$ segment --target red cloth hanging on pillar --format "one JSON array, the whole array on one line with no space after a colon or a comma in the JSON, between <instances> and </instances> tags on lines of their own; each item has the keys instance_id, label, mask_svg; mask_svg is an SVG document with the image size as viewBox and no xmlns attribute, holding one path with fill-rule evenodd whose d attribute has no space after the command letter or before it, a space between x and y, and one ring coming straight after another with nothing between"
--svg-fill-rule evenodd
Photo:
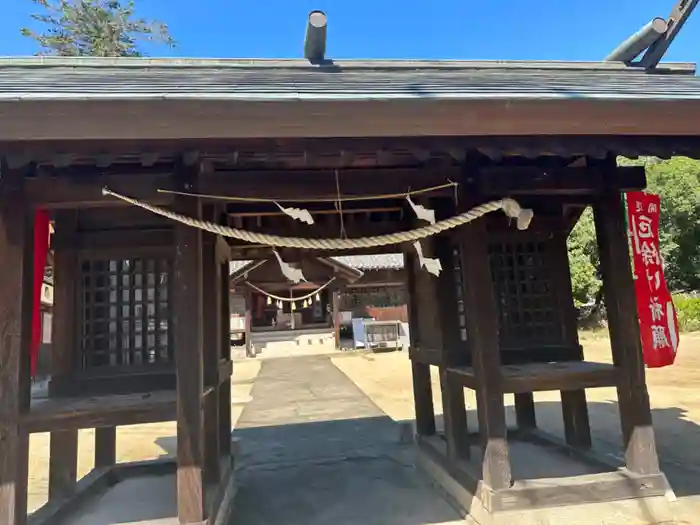
<instances>
[{"instance_id":1,"label":"red cloth hanging on pillar","mask_svg":"<svg viewBox=\"0 0 700 525\"><path fill-rule=\"evenodd\" d=\"M36 373L39 349L41 341L42 326L41 317L41 296L47 256L49 245L50 225L49 216L46 210L37 210L35 214L34 227L34 247L33 270L32 330L31 339L30 353L31 365L31 376L34 377Z\"/></svg>"}]
</instances>

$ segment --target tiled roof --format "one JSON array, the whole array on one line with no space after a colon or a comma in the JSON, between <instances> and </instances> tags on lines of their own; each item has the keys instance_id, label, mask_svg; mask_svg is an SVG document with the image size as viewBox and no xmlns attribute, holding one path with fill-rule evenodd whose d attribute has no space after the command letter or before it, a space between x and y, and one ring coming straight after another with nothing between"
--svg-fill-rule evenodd
<instances>
[{"instance_id":1,"label":"tiled roof","mask_svg":"<svg viewBox=\"0 0 700 525\"><path fill-rule=\"evenodd\" d=\"M443 99L636 99L700 99L700 78L690 75L666 75L652 74L616 63L425 61L340 61L328 65L312 66L307 61L287 60L224 60L120 59L36 57L0 59L0 100L111 100L118 99L143 100L188 99L225 100L298 100ZM692 72L692 65L677 65L675 72Z\"/></svg>"},{"instance_id":2,"label":"tiled roof","mask_svg":"<svg viewBox=\"0 0 700 525\"><path fill-rule=\"evenodd\" d=\"M333 260L350 267L361 271L388 269L402 269L404 264L403 258L403 254L379 254L375 255L367 255L347 256L329 257ZM229 266L230 274L235 272L252 262L249 260L240 260L238 261L231 261Z\"/></svg>"},{"instance_id":3,"label":"tiled roof","mask_svg":"<svg viewBox=\"0 0 700 525\"><path fill-rule=\"evenodd\" d=\"M350 267L364 271L369 270L392 269L401 269L404 265L403 254L379 254L375 255L368 255L346 256L330 257L335 260Z\"/></svg>"}]
</instances>

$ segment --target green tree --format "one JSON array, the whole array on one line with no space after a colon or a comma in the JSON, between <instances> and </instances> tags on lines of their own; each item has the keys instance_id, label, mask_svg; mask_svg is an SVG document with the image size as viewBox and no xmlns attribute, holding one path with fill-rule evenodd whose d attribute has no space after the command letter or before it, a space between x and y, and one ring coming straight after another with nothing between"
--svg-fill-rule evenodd
<instances>
[{"instance_id":1,"label":"green tree","mask_svg":"<svg viewBox=\"0 0 700 525\"><path fill-rule=\"evenodd\" d=\"M573 294L576 305L580 306L589 302L598 296L601 284L598 274L598 253L592 212L591 208L586 208L570 235L567 241Z\"/></svg>"},{"instance_id":2,"label":"green tree","mask_svg":"<svg viewBox=\"0 0 700 525\"><path fill-rule=\"evenodd\" d=\"M664 273L670 288L674 290L700 290L700 162L684 157L676 157L666 161L646 163L648 190L659 195L661 203L660 216L660 248L664 258L665 268Z\"/></svg>"},{"instance_id":3,"label":"green tree","mask_svg":"<svg viewBox=\"0 0 700 525\"><path fill-rule=\"evenodd\" d=\"M134 57L143 55L137 46L141 41L158 43L173 47L175 43L165 23L136 17L134 0L123 1L119 0L31 0L41 8L43 13L31 15L33 19L44 27L40 33L26 27L21 30L22 34L37 41L41 48L40 55L116 57L123 56Z\"/></svg>"},{"instance_id":4,"label":"green tree","mask_svg":"<svg viewBox=\"0 0 700 525\"><path fill-rule=\"evenodd\" d=\"M635 160L618 158L619 165L641 165L646 167L648 191L659 195L661 203L660 228L660 249L664 258L666 280L671 290L700 290L700 162L683 157L676 157L669 160L663 160L653 157L645 157ZM594 225L591 210L586 209L568 239L569 258L572 277L572 286L575 300L578 305L594 300L599 301L601 297L597 249Z\"/></svg>"}]
</instances>

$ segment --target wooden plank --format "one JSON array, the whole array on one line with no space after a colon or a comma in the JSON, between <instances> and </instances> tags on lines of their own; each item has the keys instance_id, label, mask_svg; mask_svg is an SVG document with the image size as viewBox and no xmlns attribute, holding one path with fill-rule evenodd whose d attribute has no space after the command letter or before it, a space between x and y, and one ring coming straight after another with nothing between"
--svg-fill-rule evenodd
<instances>
[{"instance_id":1,"label":"wooden plank","mask_svg":"<svg viewBox=\"0 0 700 525\"><path fill-rule=\"evenodd\" d=\"M583 475L569 478L548 478L536 480L529 480L525 483L516 482L513 487L495 495L492 502L495 512L504 511L525 511L532 508L577 505L625 500L636 500L647 497L663 496L666 492L666 484L662 474L637 476L622 471ZM532 502L541 502L538 506Z\"/></svg>"},{"instance_id":2,"label":"wooden plank","mask_svg":"<svg viewBox=\"0 0 700 525\"><path fill-rule=\"evenodd\" d=\"M664 496L667 484L662 474L638 475L622 469L616 471L570 477L544 478L516 481L512 486L493 492L479 482L480 479L471 462L457 462L448 458L444 443L435 437L417 439L420 466L425 466L424 459L429 458L434 464L429 473L441 487L447 491L467 514L473 515L478 508L473 505L475 498L483 507L481 516L506 523L512 523L514 512L525 512L537 509L550 509L558 506L583 505L591 503L613 502L623 500L643 501L642 498ZM502 512L508 514L499 516ZM440 471L435 470L436 465Z\"/></svg>"},{"instance_id":3,"label":"wooden plank","mask_svg":"<svg viewBox=\"0 0 700 525\"><path fill-rule=\"evenodd\" d=\"M132 364L133 372L114 370L97 370L86 373L77 373L54 379L50 382L51 395L55 397L76 397L83 396L90 397L137 393L147 393L165 390L176 390L176 384L175 367L170 365L160 368L156 364L147 366L161 369L150 372Z\"/></svg>"},{"instance_id":4,"label":"wooden plank","mask_svg":"<svg viewBox=\"0 0 700 525\"><path fill-rule=\"evenodd\" d=\"M467 340L471 354L476 390L479 430L482 437L483 452L482 473L484 482L496 491L509 487L512 479L506 431L504 396L504 387L501 375L499 347L498 320L498 313L494 295L487 248L486 226L483 221L475 221L460 228L455 234L461 249L465 308L466 312Z\"/></svg>"},{"instance_id":5,"label":"wooden plank","mask_svg":"<svg viewBox=\"0 0 700 525\"><path fill-rule=\"evenodd\" d=\"M158 228L157 229L139 230L128 229L120 230L108 230L81 232L72 237L57 236L52 242L52 246L55 250L68 249L86 250L115 249L130 249L145 247L163 247L171 250L174 243L174 234L172 229Z\"/></svg>"},{"instance_id":6,"label":"wooden plank","mask_svg":"<svg viewBox=\"0 0 700 525\"><path fill-rule=\"evenodd\" d=\"M425 364L412 359L411 363L412 371L413 391L416 422L416 433L423 436L434 435L436 431L435 416L432 395L432 386L429 366ZM410 332L410 344L411 348L419 344L421 340L421 331L420 315L421 311L419 305L421 298L417 295L416 282L416 273L418 272L416 256L412 254L406 253L405 260L408 297L408 308Z\"/></svg>"},{"instance_id":7,"label":"wooden plank","mask_svg":"<svg viewBox=\"0 0 700 525\"><path fill-rule=\"evenodd\" d=\"M613 170L595 166L587 167L579 167L545 168L537 166L493 166L478 168L478 183L481 194L494 196L532 194L543 195L588 195L599 193L608 188L613 188L622 191L642 190L646 187L645 167L618 167Z\"/></svg>"},{"instance_id":8,"label":"wooden plank","mask_svg":"<svg viewBox=\"0 0 700 525\"><path fill-rule=\"evenodd\" d=\"M106 467L113 467L116 463L116 439L117 435L115 426L109 427L99 427L95 429L95 468Z\"/></svg>"},{"instance_id":9,"label":"wooden plank","mask_svg":"<svg viewBox=\"0 0 700 525\"><path fill-rule=\"evenodd\" d=\"M94 101L42 100L0 103L0 118L5 124L0 130L0 141L72 141L122 140L141 141L163 140L275 138L279 139L356 137L455 136L459 137L592 135L615 136L692 136L698 132L693 123L700 119L700 103L694 100L657 100L631 97L626 99L572 98L514 100L506 97L496 99L440 100L430 97L412 97L407 100L332 100L297 103L299 101L165 100L149 101L127 100Z\"/></svg>"},{"instance_id":10,"label":"wooden plank","mask_svg":"<svg viewBox=\"0 0 700 525\"><path fill-rule=\"evenodd\" d=\"M34 404L29 412L24 415L21 421L23 428L32 433L59 430L116 426L176 420L176 397L174 391L160 391L146 394L132 394L73 398L51 398Z\"/></svg>"},{"instance_id":11,"label":"wooden plank","mask_svg":"<svg viewBox=\"0 0 700 525\"><path fill-rule=\"evenodd\" d=\"M659 467L648 392L645 381L645 366L643 361L632 273L630 265L625 213L620 194L612 193L600 199L594 206L594 216L603 283L603 289L614 364L619 373L618 396L625 448L625 458L629 469L640 474L649 474L659 472Z\"/></svg>"},{"instance_id":12,"label":"wooden plank","mask_svg":"<svg viewBox=\"0 0 700 525\"><path fill-rule=\"evenodd\" d=\"M605 158L608 153L616 152L629 157L656 151L660 156L678 154L688 155L697 150L698 136L627 136L603 135L516 136L511 134L499 136L410 136L402 135L387 137L359 137L249 138L227 139L187 138L188 149L200 152L200 160L214 163L218 168L220 164L234 165L241 170L261 169L259 153L264 153L267 166L277 169L281 166L292 169L341 169L402 166L424 162L408 152L417 150L430 151L436 159L426 163L463 163L467 152L479 151L493 161L514 155L533 159L543 156ZM15 142L0 141L0 149L8 160L15 158L26 165L33 161L45 165L62 152L70 151L92 163L105 151L116 152L115 166L121 174L143 174L144 167L150 170L161 165L163 175L173 172L172 159L182 148L180 140L93 140L77 142L68 140L52 141L33 140L18 146ZM146 162L148 158L158 154L165 163ZM692 76L696 72L692 67L685 72ZM89 167L88 176L96 174L94 168ZM51 170L46 175L55 176L59 174ZM134 161L134 154L140 155L140 160ZM71 169L62 168L64 175Z\"/></svg>"},{"instance_id":13,"label":"wooden plank","mask_svg":"<svg viewBox=\"0 0 700 525\"><path fill-rule=\"evenodd\" d=\"M115 191L160 205L169 205L174 196L157 190L174 190L172 182L164 172L166 168L160 167L149 170L143 167L126 165L118 171L78 166L63 170L52 170L51 176L40 176L27 182L28 193L36 204L49 208L122 206L122 202L115 198L102 196L102 188L107 187ZM481 167L478 172L479 190L485 195L494 195L532 193L558 195L588 195L601 192L606 186L626 191L644 188L646 184L644 169L637 167L621 167L606 177L603 169L596 167L544 169L537 167L515 167ZM309 198L336 198L335 169L296 169L291 170L218 170L208 173L200 181L199 193L212 195L278 199ZM340 184L345 196L388 194L401 194L409 188L416 189L440 185L459 178L460 167L446 166L437 169L418 166L414 167L352 168L338 170ZM449 196L452 190L446 189L430 195Z\"/></svg>"},{"instance_id":14,"label":"wooden plank","mask_svg":"<svg viewBox=\"0 0 700 525\"><path fill-rule=\"evenodd\" d=\"M204 402L204 464L205 480L218 483L221 474L219 466L220 453L219 448L219 409L218 405L219 397L216 392L220 383L219 364L221 339L219 326L221 309L220 304L221 299L220 292L221 266L218 261L217 252L217 236L210 234L203 234L202 268L203 304L203 378L205 387L214 389L213 394L205 397ZM205 213L205 218L213 219L210 213Z\"/></svg>"},{"instance_id":15,"label":"wooden plank","mask_svg":"<svg viewBox=\"0 0 700 525\"><path fill-rule=\"evenodd\" d=\"M43 176L28 181L27 190L32 201L47 208L58 209L79 206L122 206L122 202L115 198L102 196L102 188L107 187L117 192L156 204L167 205L173 201L173 194L159 193L157 189L174 190L173 182L167 174L169 168L159 167L149 170L142 167L126 165L116 172L88 167L75 166L62 170L52 170L51 176ZM217 170L206 174L199 182L199 192L203 194L252 198L334 198L338 196L334 169L297 169L293 170ZM344 196L350 196L404 193L409 188L422 188L445 184L451 176L458 176L459 168L447 167L445 173L434 170L431 174L422 168L400 168L346 169L337 171Z\"/></svg>"},{"instance_id":16,"label":"wooden plank","mask_svg":"<svg viewBox=\"0 0 700 525\"><path fill-rule=\"evenodd\" d=\"M48 492L49 496L49 501L68 497L74 494L76 487L77 479L78 445L78 429L52 431L50 435L49 482Z\"/></svg>"},{"instance_id":17,"label":"wooden plank","mask_svg":"<svg viewBox=\"0 0 700 525\"><path fill-rule=\"evenodd\" d=\"M22 525L26 524L29 439L27 433L20 427L19 420L29 407L30 395L29 345L31 337L33 274L33 222L30 209L26 204L21 184L23 173L10 170L3 164L0 182L0 256L2 264L0 280L0 413L3 417L0 423L0 523L4 525Z\"/></svg>"},{"instance_id":18,"label":"wooden plank","mask_svg":"<svg viewBox=\"0 0 700 525\"><path fill-rule=\"evenodd\" d=\"M173 291L174 322L177 387L177 453L178 461L177 484L178 515L181 523L200 522L206 520L204 482L204 435L202 397L204 389L203 362L202 231L195 228L179 224L175 226L176 246ZM197 218L201 216L201 205L199 201L190 197L177 197L175 207L178 212ZM176 182L184 190L196 187L197 172L182 167L177 174Z\"/></svg>"},{"instance_id":19,"label":"wooden plank","mask_svg":"<svg viewBox=\"0 0 700 525\"><path fill-rule=\"evenodd\" d=\"M127 204L110 196L103 196L102 189L106 187L120 193L124 192L135 198L145 199L154 204L167 205L174 201L171 195L156 192L159 187L172 188L171 175L173 171L172 164L166 167L158 166L150 169L136 166L113 168L98 168L91 166L48 170L43 167L43 173L26 183L29 199L36 205L51 209L69 209L77 207L123 207Z\"/></svg>"},{"instance_id":20,"label":"wooden plank","mask_svg":"<svg viewBox=\"0 0 700 525\"><path fill-rule=\"evenodd\" d=\"M576 361L551 363L532 363L520 365L508 365L501 367L503 391L507 393L522 393L568 389L578 389L617 386L619 371L612 364ZM465 387L477 390L479 387L477 372L474 367L450 367L451 372L460 377Z\"/></svg>"}]
</instances>

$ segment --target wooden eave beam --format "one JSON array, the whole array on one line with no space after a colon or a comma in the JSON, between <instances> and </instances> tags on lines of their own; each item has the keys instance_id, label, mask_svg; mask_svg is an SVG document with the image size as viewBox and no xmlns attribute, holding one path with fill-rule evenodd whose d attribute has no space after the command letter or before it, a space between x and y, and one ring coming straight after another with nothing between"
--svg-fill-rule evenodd
<instances>
[{"instance_id":1,"label":"wooden eave beam","mask_svg":"<svg viewBox=\"0 0 700 525\"><path fill-rule=\"evenodd\" d=\"M172 189L171 170L162 168L152 170L120 168L120 172L105 170L71 168L67 170L52 170L49 174L43 173L26 181L26 191L33 203L51 209L122 205L121 201L101 195L103 187L156 204L167 205L172 202L173 195L158 192L158 189ZM555 195L592 195L609 188L625 191L643 189L646 185L643 167L619 167L613 174L594 167L558 168L493 166L478 169L479 189L484 195L495 196L524 194ZM201 175L199 182L199 194L274 199L336 198L337 194L334 170L301 170L229 171L218 170ZM464 168L457 166L438 169L420 167L408 168L354 169L339 171L340 192L344 197L396 194L462 180ZM451 187L430 195L451 197L454 193Z\"/></svg>"},{"instance_id":2,"label":"wooden eave beam","mask_svg":"<svg viewBox=\"0 0 700 525\"><path fill-rule=\"evenodd\" d=\"M607 189L614 189L620 191L632 191L644 189L646 185L645 168L636 166L618 167L614 169L594 167L572 167L550 169L539 167L513 167L500 166L478 169L478 188L483 195L496 196L529 194L530 195L568 195L572 196L597 194Z\"/></svg>"},{"instance_id":3,"label":"wooden eave beam","mask_svg":"<svg viewBox=\"0 0 700 525\"><path fill-rule=\"evenodd\" d=\"M658 65L670 46L681 30L683 26L697 6L699 0L678 0L667 20L668 27L665 33L658 38L652 43L643 56L639 64L646 69L653 69Z\"/></svg>"}]
</instances>

